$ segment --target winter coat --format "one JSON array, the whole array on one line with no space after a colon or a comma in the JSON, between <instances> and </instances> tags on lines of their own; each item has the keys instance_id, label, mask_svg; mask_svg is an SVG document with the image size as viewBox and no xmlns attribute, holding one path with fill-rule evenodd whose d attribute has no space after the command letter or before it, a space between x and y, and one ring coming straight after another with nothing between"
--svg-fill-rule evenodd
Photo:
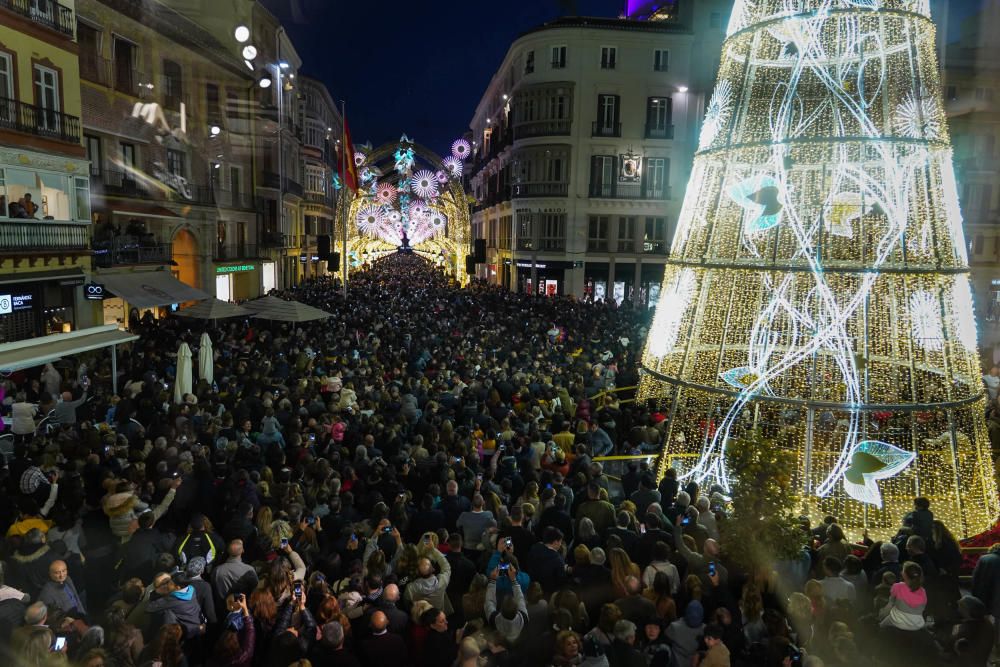
<instances>
[{"instance_id":1,"label":"winter coat","mask_svg":"<svg viewBox=\"0 0 1000 667\"><path fill-rule=\"evenodd\" d=\"M51 563L59 558L46 543L31 551L26 551L28 547L24 545L8 560L7 583L29 595L36 600L42 588L49 580L48 572Z\"/></svg>"},{"instance_id":2,"label":"winter coat","mask_svg":"<svg viewBox=\"0 0 1000 667\"><path fill-rule=\"evenodd\" d=\"M158 598L149 602L146 608L146 612L151 619L149 636L154 636L161 626L171 623L178 623L184 628L185 638L192 638L202 635L204 622L199 604L193 586L188 585L169 594Z\"/></svg>"}]
</instances>

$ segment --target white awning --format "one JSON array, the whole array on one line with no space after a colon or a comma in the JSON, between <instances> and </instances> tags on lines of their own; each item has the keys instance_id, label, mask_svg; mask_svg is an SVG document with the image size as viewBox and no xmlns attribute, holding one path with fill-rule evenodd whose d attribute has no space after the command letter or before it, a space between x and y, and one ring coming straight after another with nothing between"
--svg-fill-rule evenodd
<instances>
[{"instance_id":1,"label":"white awning","mask_svg":"<svg viewBox=\"0 0 1000 667\"><path fill-rule=\"evenodd\" d=\"M80 353L133 341L140 337L119 329L116 325L105 325L67 333L52 334L44 337L12 342L0 345L0 371L9 372L38 366Z\"/></svg>"},{"instance_id":2,"label":"white awning","mask_svg":"<svg viewBox=\"0 0 1000 667\"><path fill-rule=\"evenodd\" d=\"M149 271L142 272L100 275L94 277L95 282L103 283L108 291L128 302L132 307L147 308L207 299L211 298L209 294L185 284L176 279L172 274L166 271Z\"/></svg>"}]
</instances>

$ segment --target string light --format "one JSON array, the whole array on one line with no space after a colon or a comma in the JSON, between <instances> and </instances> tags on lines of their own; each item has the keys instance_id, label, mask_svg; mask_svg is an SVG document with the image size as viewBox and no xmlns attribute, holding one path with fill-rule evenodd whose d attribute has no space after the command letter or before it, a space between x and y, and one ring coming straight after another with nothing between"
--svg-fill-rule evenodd
<instances>
[{"instance_id":1,"label":"string light","mask_svg":"<svg viewBox=\"0 0 1000 667\"><path fill-rule=\"evenodd\" d=\"M707 114L644 357L639 398L656 398L671 418L659 472L675 466L682 478L729 488L725 459L726 442L756 429L797 456L793 479L813 520L832 513L856 537L867 527L873 536L892 534L917 495L930 498L934 512L958 535L974 535L990 527L1000 511L987 434L966 253L946 119L940 97L934 30L925 0L737 0L723 49L718 81Z\"/></svg>"}]
</instances>

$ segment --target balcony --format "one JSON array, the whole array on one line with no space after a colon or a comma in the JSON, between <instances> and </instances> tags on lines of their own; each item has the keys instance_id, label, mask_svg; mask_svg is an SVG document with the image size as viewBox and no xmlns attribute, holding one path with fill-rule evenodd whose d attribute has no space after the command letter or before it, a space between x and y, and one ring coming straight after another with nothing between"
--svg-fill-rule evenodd
<instances>
[{"instance_id":1,"label":"balcony","mask_svg":"<svg viewBox=\"0 0 1000 667\"><path fill-rule=\"evenodd\" d=\"M522 198L531 197L563 197L567 196L568 190L568 183L544 182L537 182L535 183L517 184L513 186L513 196Z\"/></svg>"},{"instance_id":2,"label":"balcony","mask_svg":"<svg viewBox=\"0 0 1000 667\"><path fill-rule=\"evenodd\" d=\"M645 138L650 139L674 139L674 125L669 125L661 126L646 124L645 129Z\"/></svg>"},{"instance_id":3,"label":"balcony","mask_svg":"<svg viewBox=\"0 0 1000 667\"><path fill-rule=\"evenodd\" d=\"M544 120L523 122L514 126L514 140L546 136L568 136L571 132L571 119L555 119L553 120Z\"/></svg>"},{"instance_id":4,"label":"balcony","mask_svg":"<svg viewBox=\"0 0 1000 667\"><path fill-rule=\"evenodd\" d=\"M0 223L0 253L8 254L23 251L87 251L90 247L91 222L2 219Z\"/></svg>"},{"instance_id":5,"label":"balcony","mask_svg":"<svg viewBox=\"0 0 1000 667\"><path fill-rule=\"evenodd\" d=\"M126 171L114 169L104 169L99 178L102 185L93 189L102 190L103 194L117 196L159 201L172 198L165 195L162 188L151 185L145 181L136 178ZM218 194L211 187L193 184L185 179L185 193L181 194L174 186L170 191L176 194L172 196L180 201L210 206L219 205ZM247 196L246 208L252 207Z\"/></svg>"},{"instance_id":6,"label":"balcony","mask_svg":"<svg viewBox=\"0 0 1000 667\"><path fill-rule=\"evenodd\" d=\"M331 207L335 205L333 196L322 192L314 192L306 191L304 194L304 198L307 202Z\"/></svg>"},{"instance_id":7,"label":"balcony","mask_svg":"<svg viewBox=\"0 0 1000 667\"><path fill-rule=\"evenodd\" d=\"M280 187L281 180L278 173L272 171L263 170L258 186L266 188L277 189ZM284 177L284 193L302 197L304 193L303 186L289 177Z\"/></svg>"},{"instance_id":8,"label":"balcony","mask_svg":"<svg viewBox=\"0 0 1000 667\"><path fill-rule=\"evenodd\" d=\"M53 0L0 0L0 9L4 9L27 18L33 22L46 27L72 39L75 34L75 20L73 11Z\"/></svg>"},{"instance_id":9,"label":"balcony","mask_svg":"<svg viewBox=\"0 0 1000 667\"><path fill-rule=\"evenodd\" d=\"M589 197L597 199L622 199L645 200L669 200L671 196L671 187L665 186L653 187L643 183L621 183L612 182L608 183L591 183L589 190Z\"/></svg>"},{"instance_id":10,"label":"balcony","mask_svg":"<svg viewBox=\"0 0 1000 667\"><path fill-rule=\"evenodd\" d=\"M171 262L171 244L158 243L152 234L127 234L108 239L95 240L93 244L94 248L94 264L99 268L108 268L114 266L145 264L165 264Z\"/></svg>"},{"instance_id":11,"label":"balcony","mask_svg":"<svg viewBox=\"0 0 1000 667\"><path fill-rule=\"evenodd\" d=\"M261 256L257 245L244 243L225 243L218 244L213 255L213 261L230 261L246 259L253 259Z\"/></svg>"},{"instance_id":12,"label":"balcony","mask_svg":"<svg viewBox=\"0 0 1000 667\"><path fill-rule=\"evenodd\" d=\"M81 141L81 130L79 118L48 109L6 98L0 98L0 129L6 129L31 134L42 137L79 145Z\"/></svg>"},{"instance_id":13,"label":"balcony","mask_svg":"<svg viewBox=\"0 0 1000 667\"><path fill-rule=\"evenodd\" d=\"M294 247L294 237L289 235L284 235L279 232L273 231L267 231L262 234L260 245L261 248L276 249L284 249Z\"/></svg>"},{"instance_id":14,"label":"balcony","mask_svg":"<svg viewBox=\"0 0 1000 667\"><path fill-rule=\"evenodd\" d=\"M621 137L621 123L606 123L598 121L592 122L592 137Z\"/></svg>"},{"instance_id":15,"label":"balcony","mask_svg":"<svg viewBox=\"0 0 1000 667\"><path fill-rule=\"evenodd\" d=\"M97 84L104 87L110 87L112 79L111 72L112 72L111 61L105 58L91 54L81 54L79 62L81 79L87 81Z\"/></svg>"}]
</instances>

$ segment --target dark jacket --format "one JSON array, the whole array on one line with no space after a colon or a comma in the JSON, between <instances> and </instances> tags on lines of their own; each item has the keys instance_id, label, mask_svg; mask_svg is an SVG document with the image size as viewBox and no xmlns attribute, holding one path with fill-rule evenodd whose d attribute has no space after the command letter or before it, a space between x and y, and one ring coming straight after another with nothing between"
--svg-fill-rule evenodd
<instances>
[{"instance_id":1,"label":"dark jacket","mask_svg":"<svg viewBox=\"0 0 1000 667\"><path fill-rule=\"evenodd\" d=\"M22 545L8 561L7 584L31 596L32 599L37 599L42 588L49 580L48 572L50 564L59 558L46 543L32 550L26 545Z\"/></svg>"},{"instance_id":2,"label":"dark jacket","mask_svg":"<svg viewBox=\"0 0 1000 667\"><path fill-rule=\"evenodd\" d=\"M444 556L451 567L451 576L447 589L447 595L454 609L458 610L462 608L462 596L468 591L477 572L475 563L461 553L450 552Z\"/></svg>"},{"instance_id":3,"label":"dark jacket","mask_svg":"<svg viewBox=\"0 0 1000 667\"><path fill-rule=\"evenodd\" d=\"M565 562L560 553L539 542L532 547L525 562L521 563L523 570L528 573L532 580L539 582L545 592L550 594L556 592L565 578Z\"/></svg>"},{"instance_id":4,"label":"dark jacket","mask_svg":"<svg viewBox=\"0 0 1000 667\"><path fill-rule=\"evenodd\" d=\"M610 667L646 667L647 664L645 659L641 653L631 645L616 639L612 643L607 652L607 657Z\"/></svg>"},{"instance_id":5,"label":"dark jacket","mask_svg":"<svg viewBox=\"0 0 1000 667\"><path fill-rule=\"evenodd\" d=\"M180 563L186 563L194 557L203 557L209 564L225 558L226 544L221 537L214 533L202 532L185 534L179 537L172 551Z\"/></svg>"},{"instance_id":6,"label":"dark jacket","mask_svg":"<svg viewBox=\"0 0 1000 667\"><path fill-rule=\"evenodd\" d=\"M121 579L137 577L147 582L153 575L154 561L160 554L169 552L171 545L170 539L154 527L145 529L141 528L134 533L126 544L120 561L119 570Z\"/></svg>"},{"instance_id":7,"label":"dark jacket","mask_svg":"<svg viewBox=\"0 0 1000 667\"><path fill-rule=\"evenodd\" d=\"M454 630L450 629L444 632L439 632L432 629L427 633L420 662L420 667L451 667L455 660L457 653L457 647L454 637Z\"/></svg>"},{"instance_id":8,"label":"dark jacket","mask_svg":"<svg viewBox=\"0 0 1000 667\"><path fill-rule=\"evenodd\" d=\"M410 664L408 650L402 636L387 632L382 635L371 637L361 642L360 653L365 667L400 667Z\"/></svg>"},{"instance_id":9,"label":"dark jacket","mask_svg":"<svg viewBox=\"0 0 1000 667\"><path fill-rule=\"evenodd\" d=\"M360 636L366 637L370 637L370 621L373 614L378 611L382 611L387 616L389 623L388 632L402 636L405 636L409 620L408 614L397 607L395 603L388 602L381 595L378 599L365 606L360 627L363 631Z\"/></svg>"},{"instance_id":10,"label":"dark jacket","mask_svg":"<svg viewBox=\"0 0 1000 667\"><path fill-rule=\"evenodd\" d=\"M23 624L23 618L28 606L21 600L7 599L0 602L0 645L7 645L12 631Z\"/></svg>"},{"instance_id":11,"label":"dark jacket","mask_svg":"<svg viewBox=\"0 0 1000 667\"><path fill-rule=\"evenodd\" d=\"M201 635L203 630L203 620L201 608L198 602L194 587L190 585L175 591L168 595L159 597L149 602L146 609L150 622L148 638L154 636L161 626L171 623L178 623L184 628L185 638L193 638Z\"/></svg>"}]
</instances>

